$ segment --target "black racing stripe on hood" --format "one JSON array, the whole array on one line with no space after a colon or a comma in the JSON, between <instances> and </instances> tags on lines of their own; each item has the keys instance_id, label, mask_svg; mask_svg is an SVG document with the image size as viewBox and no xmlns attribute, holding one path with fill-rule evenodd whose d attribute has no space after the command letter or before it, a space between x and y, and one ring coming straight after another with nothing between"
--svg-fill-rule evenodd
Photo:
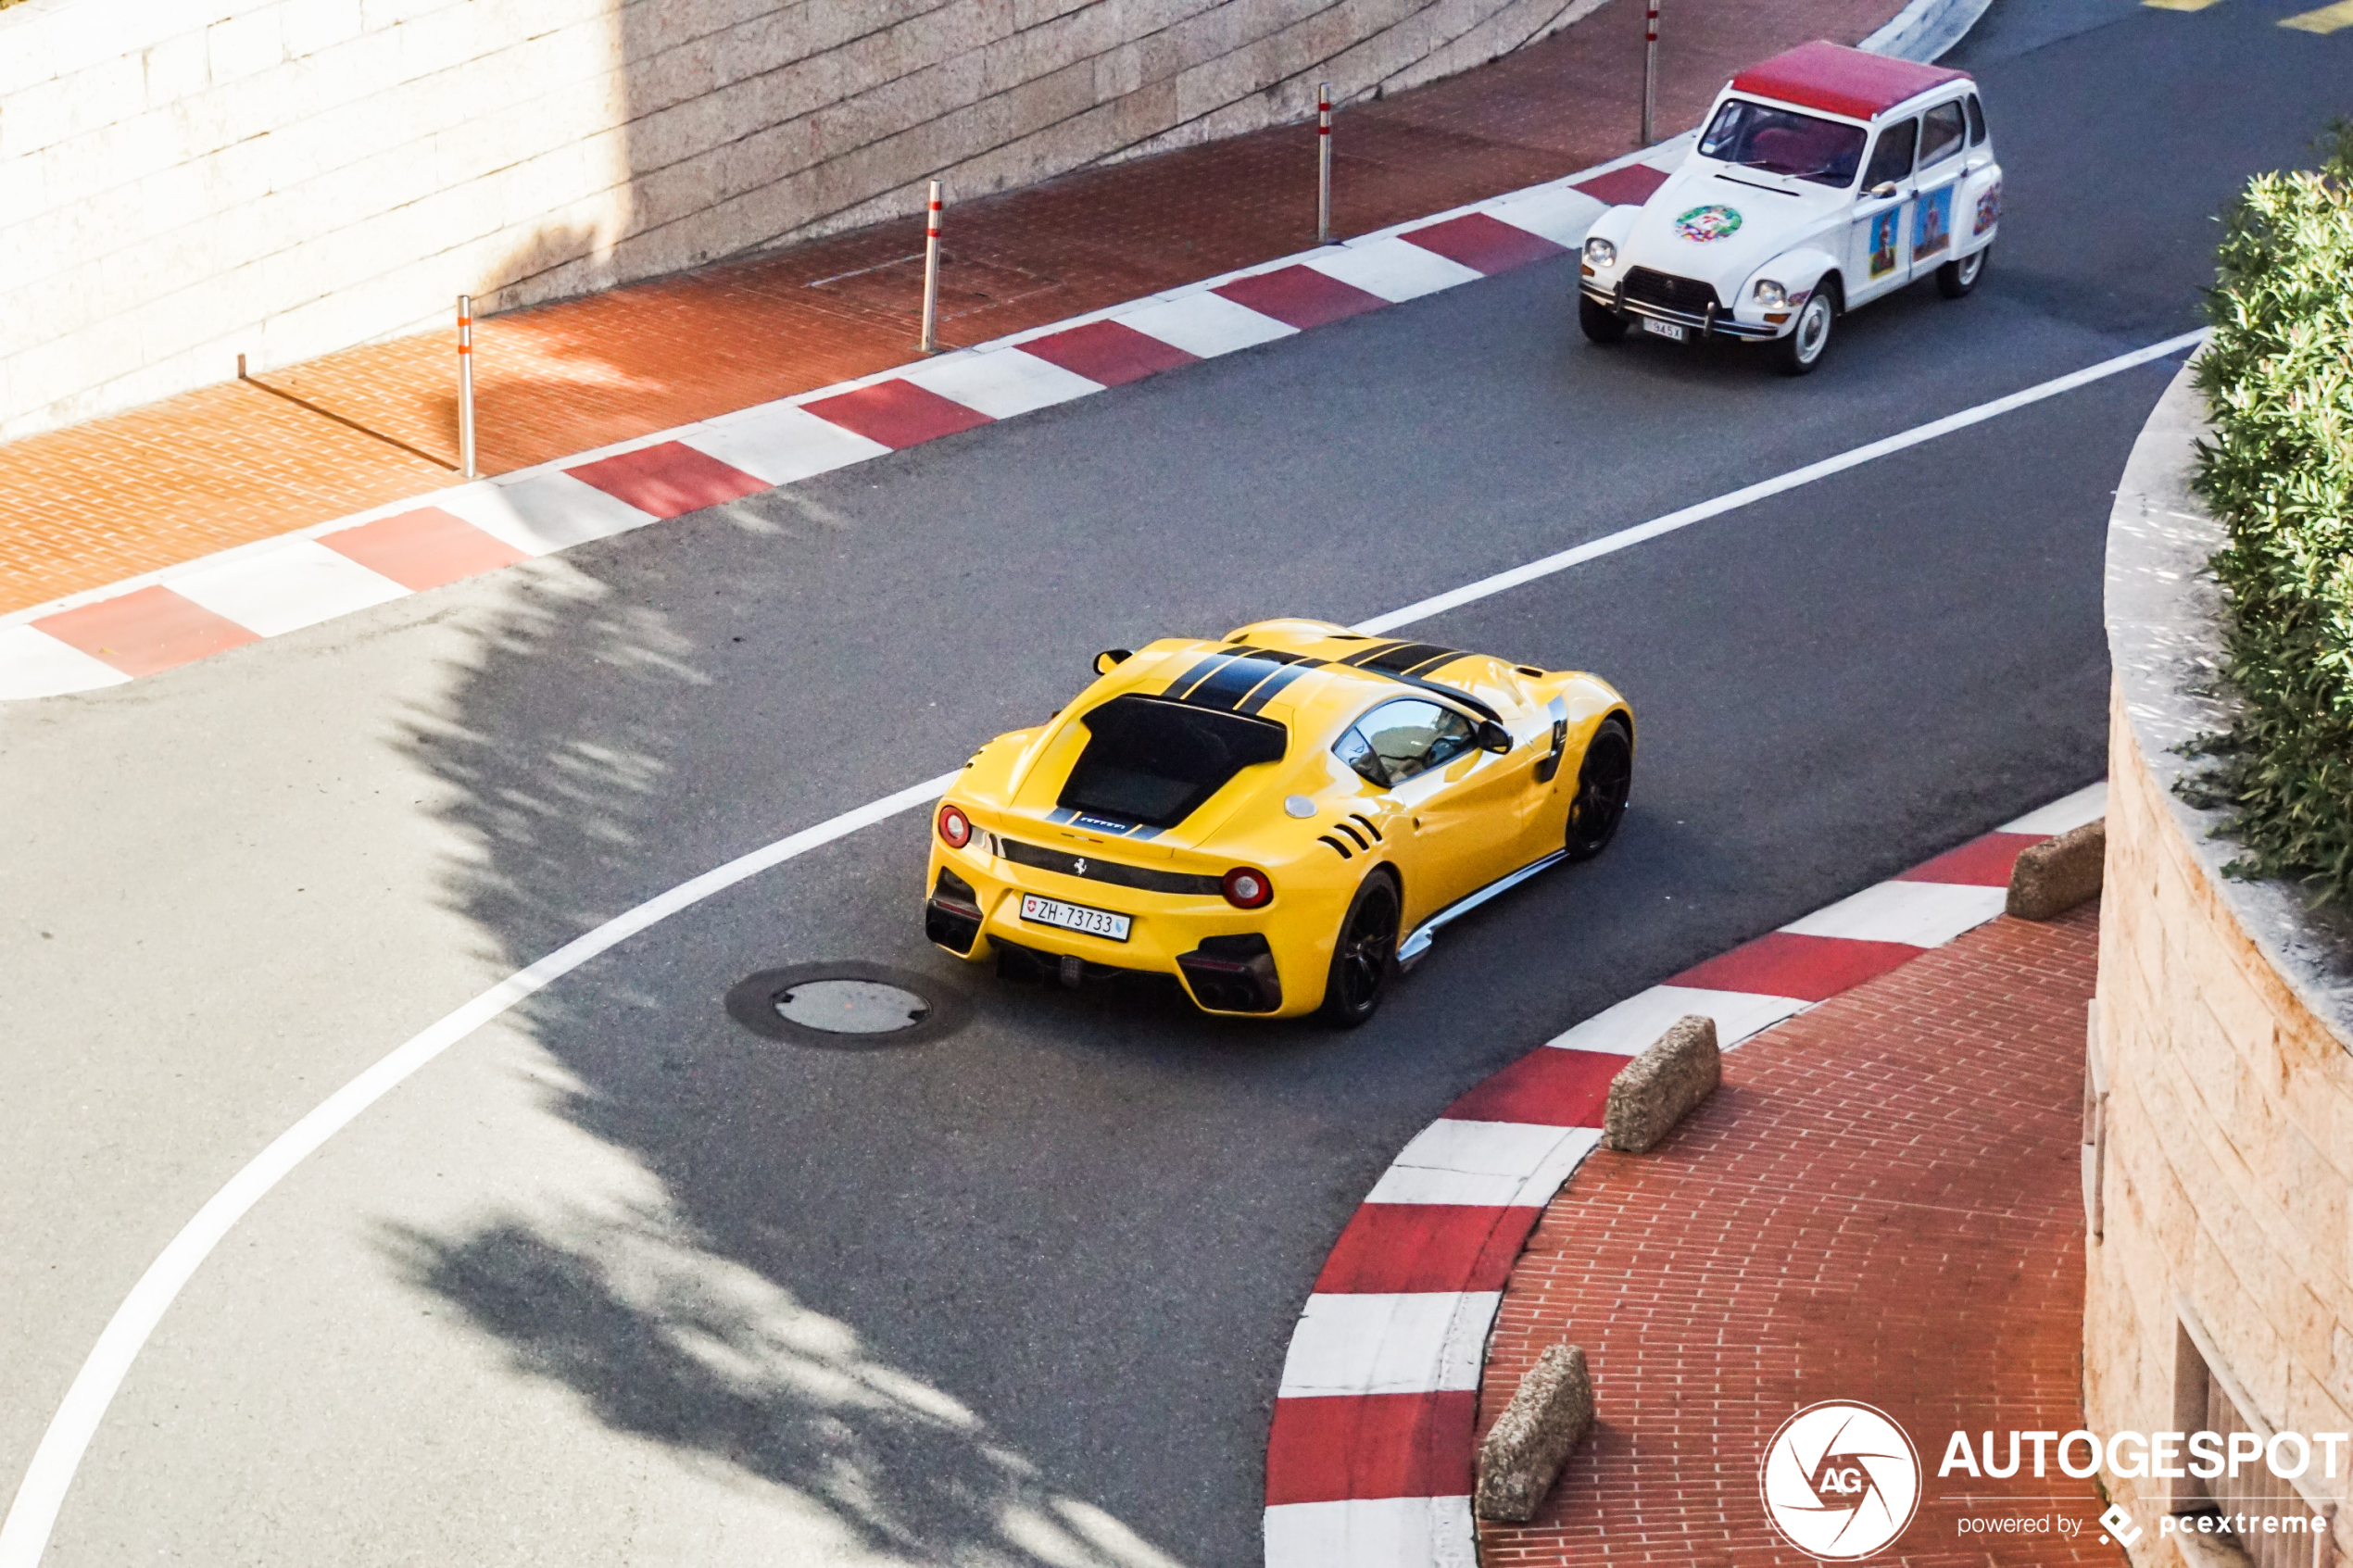
<instances>
[{"instance_id":1,"label":"black racing stripe on hood","mask_svg":"<svg viewBox=\"0 0 2353 1568\"><path fill-rule=\"evenodd\" d=\"M1364 667L1387 673L1403 675L1451 661L1463 656L1460 650L1425 643L1414 643L1392 646L1371 659L1363 661Z\"/></svg>"},{"instance_id":2,"label":"black racing stripe on hood","mask_svg":"<svg viewBox=\"0 0 2353 1568\"><path fill-rule=\"evenodd\" d=\"M1350 667L1364 668L1391 650L1406 646L1394 640L1384 640L1354 652L1338 662Z\"/></svg>"}]
</instances>

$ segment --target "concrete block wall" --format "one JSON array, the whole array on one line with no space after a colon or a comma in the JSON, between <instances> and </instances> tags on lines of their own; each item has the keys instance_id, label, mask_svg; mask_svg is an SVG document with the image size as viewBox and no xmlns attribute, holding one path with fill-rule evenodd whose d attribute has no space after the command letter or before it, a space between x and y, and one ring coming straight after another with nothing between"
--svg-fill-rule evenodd
<instances>
[{"instance_id":1,"label":"concrete block wall","mask_svg":"<svg viewBox=\"0 0 2353 1568\"><path fill-rule=\"evenodd\" d=\"M563 296L915 210L931 176L971 196L1114 159L1303 117L1322 78L1345 97L1415 84L1481 62L1564 26L1602 0L29 0L0 11L0 439L51 428L227 378L242 351L258 370L444 323L461 291L491 310Z\"/></svg>"},{"instance_id":2,"label":"concrete block wall","mask_svg":"<svg viewBox=\"0 0 2353 1568\"><path fill-rule=\"evenodd\" d=\"M2095 1432L2173 1430L2177 1295L2187 1299L2262 1423L2302 1433L2353 1431L2353 1057L2293 992L2242 928L2180 830L2161 785L2140 755L2120 690L2115 705L2101 940L2098 1042L2108 1073L2103 1239L2087 1249L2086 1395L2088 1424ZM2145 1526L2165 1510L2164 1481L2108 1476L2107 1484ZM2321 1479L2316 1460L2311 1485L2338 1503L2336 1562L2353 1552L2353 1486ZM2141 1568L2181 1561L2153 1527L2130 1551Z\"/></svg>"},{"instance_id":3,"label":"concrete block wall","mask_svg":"<svg viewBox=\"0 0 2353 1568\"><path fill-rule=\"evenodd\" d=\"M2196 442L2208 433L2203 398L2185 367L2150 415L2118 486L2108 532L2105 600L2113 683L2095 1050L2108 1087L2098 1185L2102 1234L2087 1247L2084 1366L2087 1425L2096 1433L2177 1431L2177 1384L2203 1358L2251 1421L2281 1433L2353 1433L2353 924L2308 908L2298 888L2226 875L2235 847L2215 834L2225 815L2188 801L2176 790L2204 765L2184 744L2229 726L2233 712L2213 681L2220 658L2221 592L2204 568L2224 533L2189 489ZM2177 1539L2160 1533L2168 1480L2109 1475L2106 1484L2145 1532L2128 1549L2136 1568L2169 1568L2184 1561ZM2315 1460L2304 1501L2334 1509L2334 1562L2353 1562L2353 1486L2341 1449L2333 1480ZM2314 1562L2305 1542L2262 1536L2273 1562ZM2177 1352L2195 1323L2207 1338L2188 1368L2177 1368Z\"/></svg>"}]
</instances>

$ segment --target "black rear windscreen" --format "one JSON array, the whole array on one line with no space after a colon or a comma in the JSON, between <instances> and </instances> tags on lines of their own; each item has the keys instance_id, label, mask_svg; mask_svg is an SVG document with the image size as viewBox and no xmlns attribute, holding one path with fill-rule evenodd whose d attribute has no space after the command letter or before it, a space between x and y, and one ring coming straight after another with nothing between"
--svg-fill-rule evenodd
<instances>
[{"instance_id":1,"label":"black rear windscreen","mask_svg":"<svg viewBox=\"0 0 2353 1568\"><path fill-rule=\"evenodd\" d=\"M1164 828L1176 825L1245 767L1279 759L1286 748L1287 730L1278 722L1129 694L1113 698L1082 717L1090 737L1059 798L1061 807Z\"/></svg>"}]
</instances>

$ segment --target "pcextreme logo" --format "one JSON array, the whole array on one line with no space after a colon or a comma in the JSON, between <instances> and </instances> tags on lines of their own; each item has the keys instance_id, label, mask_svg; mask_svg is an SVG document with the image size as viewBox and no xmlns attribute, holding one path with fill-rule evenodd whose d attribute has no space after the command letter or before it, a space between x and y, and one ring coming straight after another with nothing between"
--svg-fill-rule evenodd
<instances>
[{"instance_id":1,"label":"pcextreme logo","mask_svg":"<svg viewBox=\"0 0 2353 1568\"><path fill-rule=\"evenodd\" d=\"M1844 1562L1864 1559L1892 1543L1910 1524L1919 1500L1922 1467L1907 1434L1886 1413L1865 1404L1827 1400L1800 1410L1784 1423L1768 1446L1761 1468L1760 1484L1767 1514L1778 1532L1796 1549L1819 1560Z\"/></svg>"}]
</instances>

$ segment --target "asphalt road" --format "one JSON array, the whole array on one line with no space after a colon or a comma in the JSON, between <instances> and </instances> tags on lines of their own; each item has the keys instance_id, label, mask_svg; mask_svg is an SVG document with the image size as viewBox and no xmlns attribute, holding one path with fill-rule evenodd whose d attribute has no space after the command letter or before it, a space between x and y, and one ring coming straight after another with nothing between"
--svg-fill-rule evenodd
<instances>
[{"instance_id":1,"label":"asphalt road","mask_svg":"<svg viewBox=\"0 0 2353 1568\"><path fill-rule=\"evenodd\" d=\"M2079 785L2103 771L2107 670L2097 594L2109 490L2171 364L2147 367L1411 628L1424 638L1607 673L1642 721L1635 808L1618 845L1456 925L1370 1027L1353 1035L1210 1022L1159 995L1004 988L919 940L920 814L862 832L699 905L592 962L434 1063L302 1166L239 1226L169 1314L90 1449L48 1562L1254 1562L1265 1424L1290 1324L1337 1228L1395 1149L1464 1086L1572 1022L1679 969ZM2236 0L2188 16L2108 0L2000 0L1955 60L1980 74L2008 183L2002 250L1978 295L1955 305L1922 285L1849 320L1824 371L1791 383L1740 350L1592 349L1575 334L1566 266L1535 267L104 692L0 711L0 968L14 980L0 1067L10 1179L0 1186L0 1474L14 1477L106 1319L155 1253L237 1166L337 1085L469 996L619 910L749 848L956 765L979 740L1057 708L1096 648L1289 613L1353 621L2185 330L2210 269L2211 215L2248 171L2296 162L2349 94L2353 44L2273 27L2294 6ZM756 1039L720 1010L726 986L753 970L831 957L900 964L970 997L964 1029L910 1049L829 1052Z\"/></svg>"}]
</instances>

